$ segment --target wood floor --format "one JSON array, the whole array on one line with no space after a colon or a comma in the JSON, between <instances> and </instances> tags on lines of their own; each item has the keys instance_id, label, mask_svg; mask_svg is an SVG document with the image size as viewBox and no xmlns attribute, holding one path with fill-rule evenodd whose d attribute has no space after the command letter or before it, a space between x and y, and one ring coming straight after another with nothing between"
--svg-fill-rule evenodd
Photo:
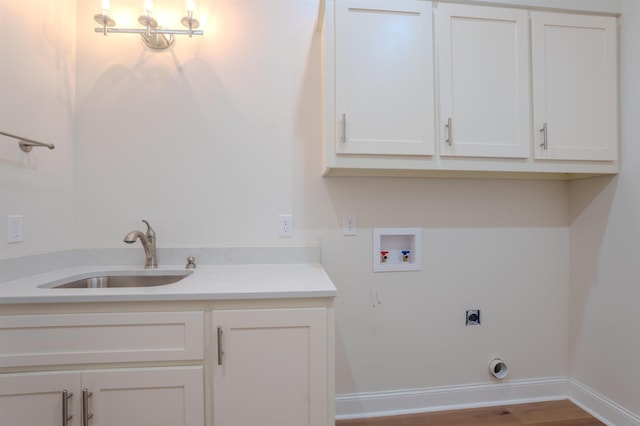
<instances>
[{"instance_id":1,"label":"wood floor","mask_svg":"<svg viewBox=\"0 0 640 426\"><path fill-rule=\"evenodd\" d=\"M605 425L568 400L478 408L452 411L446 411L418 414L362 419L337 420L335 426L514 426L533 425L556 426L598 426Z\"/></svg>"}]
</instances>

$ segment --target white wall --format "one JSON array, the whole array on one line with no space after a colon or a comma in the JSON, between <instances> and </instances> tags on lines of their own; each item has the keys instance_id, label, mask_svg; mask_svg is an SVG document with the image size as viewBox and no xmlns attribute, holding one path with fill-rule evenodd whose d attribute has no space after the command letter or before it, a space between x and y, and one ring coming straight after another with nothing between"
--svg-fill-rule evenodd
<instances>
[{"instance_id":1,"label":"white wall","mask_svg":"<svg viewBox=\"0 0 640 426\"><path fill-rule=\"evenodd\" d=\"M577 271L575 249L569 259L570 233L574 249L579 234L590 241L590 220L585 220L583 235L575 212L583 209L578 200L583 184L589 200L590 184L541 181L434 179L321 178L320 173L320 35L314 31L317 2L304 0L224 0L213 2L201 0L199 13L206 36L179 40L170 52L149 52L135 35L102 35L93 33L94 2L77 2L77 44L75 141L75 243L43 234L37 249L121 247L124 234L148 218L157 230L160 247L283 246L322 246L322 262L337 285L337 393L348 393L490 382L487 369L491 357L500 356L509 362L510 379L566 376L569 372L569 267ZM424 268L421 272L372 274L371 269L372 227L418 226L423 229ZM72 228L67 215L67 197L51 202L40 188L18 192L18 181L5 177L6 164L2 164L2 200L12 190L11 202L33 205L34 221L46 223L50 209L60 223L59 234ZM278 213L294 214L294 238L278 238L276 228ZM359 231L356 237L341 236L341 214L357 213ZM484 319L481 327L464 327L464 310L481 307ZM1 0L4 32L8 3L21 15L32 9L8 0ZM590 359L578 360L574 352L580 340L572 339L572 352L577 374L590 367ZM21 100L18 90L5 97L7 78L3 77L3 102ZM57 163L53 171L67 177L71 166ZM43 117L51 110L33 102L30 107ZM126 9L113 9L118 21L124 22ZM2 45L3 69L20 72L4 62L7 46ZM569 190L572 186L572 225L569 229ZM39 152L38 162L60 150ZM610 394L625 404L632 395ZM46 171L38 168L34 175L47 182ZM34 28L42 25L39 19L32 18Z\"/></svg>"},{"instance_id":2,"label":"white wall","mask_svg":"<svg viewBox=\"0 0 640 426\"><path fill-rule=\"evenodd\" d=\"M15 139L0 136L0 258L70 248L74 243L73 147L72 143L74 103L75 65L75 0L41 2L37 0L0 0L0 131L54 144L56 149L36 148L29 154L21 152ZM11 214L23 215L24 242L7 244L7 217Z\"/></svg>"},{"instance_id":3,"label":"white wall","mask_svg":"<svg viewBox=\"0 0 640 426\"><path fill-rule=\"evenodd\" d=\"M571 202L570 207L571 286L570 321L570 375L584 384L635 413L640 413L640 369L637 364L640 357L640 328L638 324L638 308L640 301L640 160L640 83L637 78L640 73L640 56L637 51L640 38L640 2L633 0L623 0L622 16L620 20L621 84L621 129L622 149L621 172L616 178L598 178L570 183Z\"/></svg>"}]
</instances>

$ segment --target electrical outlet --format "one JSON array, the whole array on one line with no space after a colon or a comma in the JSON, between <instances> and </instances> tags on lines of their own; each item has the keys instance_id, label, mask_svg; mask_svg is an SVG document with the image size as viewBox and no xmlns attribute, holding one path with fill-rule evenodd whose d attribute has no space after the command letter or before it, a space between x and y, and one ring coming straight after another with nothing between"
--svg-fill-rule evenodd
<instances>
[{"instance_id":1,"label":"electrical outlet","mask_svg":"<svg viewBox=\"0 0 640 426\"><path fill-rule=\"evenodd\" d=\"M8 237L7 239L8 243L14 243L23 241L23 215L8 215Z\"/></svg>"},{"instance_id":2,"label":"electrical outlet","mask_svg":"<svg viewBox=\"0 0 640 426\"><path fill-rule=\"evenodd\" d=\"M480 325L481 323L480 314L480 310L479 309L475 309L473 310L467 310L466 313L466 324L467 326L474 325Z\"/></svg>"},{"instance_id":3,"label":"electrical outlet","mask_svg":"<svg viewBox=\"0 0 640 426\"><path fill-rule=\"evenodd\" d=\"M357 231L356 214L343 214L343 236L353 236L357 235Z\"/></svg>"},{"instance_id":4,"label":"electrical outlet","mask_svg":"<svg viewBox=\"0 0 640 426\"><path fill-rule=\"evenodd\" d=\"M284 237L291 237L293 234L293 220L291 214L280 214L279 217L279 236Z\"/></svg>"}]
</instances>

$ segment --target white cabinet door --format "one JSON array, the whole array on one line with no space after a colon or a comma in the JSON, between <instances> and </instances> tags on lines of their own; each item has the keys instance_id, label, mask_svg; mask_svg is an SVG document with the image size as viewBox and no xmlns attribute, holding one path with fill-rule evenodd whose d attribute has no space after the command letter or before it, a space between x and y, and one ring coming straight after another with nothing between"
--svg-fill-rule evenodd
<instances>
[{"instance_id":1,"label":"white cabinet door","mask_svg":"<svg viewBox=\"0 0 640 426\"><path fill-rule=\"evenodd\" d=\"M440 3L436 9L438 27L440 100L440 138L441 156L498 157L526 158L531 156L530 95L528 14L526 10L474 6Z\"/></svg>"},{"instance_id":2,"label":"white cabinet door","mask_svg":"<svg viewBox=\"0 0 640 426\"><path fill-rule=\"evenodd\" d=\"M52 372L50 373L27 373L5 374L0 375L0 426L54 426L67 425L63 419L63 410L67 410L68 425L80 425L81 403L81 394L80 390L81 376L80 372ZM67 391L67 398L63 392Z\"/></svg>"},{"instance_id":3,"label":"white cabinet door","mask_svg":"<svg viewBox=\"0 0 640 426\"><path fill-rule=\"evenodd\" d=\"M82 387L92 394L88 401L89 408L88 413L92 415L90 426L138 426L142 425L165 426L204 426L203 368L195 365L194 367L171 367L163 368L87 370L82 373Z\"/></svg>"},{"instance_id":4,"label":"white cabinet door","mask_svg":"<svg viewBox=\"0 0 640 426\"><path fill-rule=\"evenodd\" d=\"M539 159L582 160L601 160L612 161L617 159L618 134L617 127L617 62L616 17L580 15L557 13L532 12L532 43L534 118L536 129L535 157Z\"/></svg>"},{"instance_id":5,"label":"white cabinet door","mask_svg":"<svg viewBox=\"0 0 640 426\"><path fill-rule=\"evenodd\" d=\"M218 353L213 375L213 414L215 426L326 426L334 423L334 418L328 418L327 313L326 308L303 308L299 309L232 310L212 312L213 332L218 334L215 339Z\"/></svg>"},{"instance_id":6,"label":"white cabinet door","mask_svg":"<svg viewBox=\"0 0 640 426\"><path fill-rule=\"evenodd\" d=\"M335 120L334 132L336 154L432 155L434 151L434 108L432 42L432 7L430 2L407 0L379 1L346 0L335 3Z\"/></svg>"}]
</instances>

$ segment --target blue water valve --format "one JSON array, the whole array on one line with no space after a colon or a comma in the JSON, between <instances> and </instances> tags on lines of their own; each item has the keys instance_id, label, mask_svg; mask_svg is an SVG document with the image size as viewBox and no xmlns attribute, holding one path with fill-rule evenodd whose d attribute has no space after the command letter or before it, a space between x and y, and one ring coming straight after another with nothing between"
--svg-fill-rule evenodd
<instances>
[{"instance_id":1,"label":"blue water valve","mask_svg":"<svg viewBox=\"0 0 640 426\"><path fill-rule=\"evenodd\" d=\"M408 250L403 250L402 253L403 257L402 258L403 262L407 262L409 261L409 257L410 251Z\"/></svg>"}]
</instances>

